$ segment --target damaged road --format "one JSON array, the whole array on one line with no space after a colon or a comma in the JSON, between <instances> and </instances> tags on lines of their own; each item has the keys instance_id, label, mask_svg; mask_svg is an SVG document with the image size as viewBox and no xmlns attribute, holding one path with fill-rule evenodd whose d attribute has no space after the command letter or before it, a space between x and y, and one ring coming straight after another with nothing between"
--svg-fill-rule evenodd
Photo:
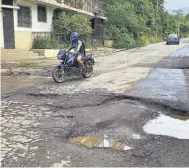
<instances>
[{"instance_id":1,"label":"damaged road","mask_svg":"<svg viewBox=\"0 0 189 168\"><path fill-rule=\"evenodd\" d=\"M43 78L34 82L28 82L28 76L26 80L29 84L23 85L14 89L14 84L9 87L3 87L1 113L1 162L3 167L34 167L38 166L49 167L66 167L83 166L87 167L110 166L173 166L188 166L189 144L188 130L189 126L189 73L188 66L189 48L185 45L189 45L189 41L185 40L179 45L167 46L163 43L153 44L146 47L121 52L113 54L107 57L100 57L96 58L95 72L92 78L86 80L80 79L71 79L63 84L56 84L49 78Z\"/></svg>"}]
</instances>

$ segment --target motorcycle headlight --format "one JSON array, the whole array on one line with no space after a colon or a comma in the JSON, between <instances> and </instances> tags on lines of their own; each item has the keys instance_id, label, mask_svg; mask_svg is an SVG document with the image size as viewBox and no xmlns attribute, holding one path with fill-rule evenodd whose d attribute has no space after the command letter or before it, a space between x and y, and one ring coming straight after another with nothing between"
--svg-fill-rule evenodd
<instances>
[{"instance_id":1,"label":"motorcycle headlight","mask_svg":"<svg viewBox=\"0 0 189 168\"><path fill-rule=\"evenodd\" d=\"M61 60L62 55L59 55L58 53L57 58L59 60Z\"/></svg>"},{"instance_id":2,"label":"motorcycle headlight","mask_svg":"<svg viewBox=\"0 0 189 168\"><path fill-rule=\"evenodd\" d=\"M66 54L66 50L65 49L61 49L58 53L57 55L57 59L60 60L62 60L65 54Z\"/></svg>"}]
</instances>

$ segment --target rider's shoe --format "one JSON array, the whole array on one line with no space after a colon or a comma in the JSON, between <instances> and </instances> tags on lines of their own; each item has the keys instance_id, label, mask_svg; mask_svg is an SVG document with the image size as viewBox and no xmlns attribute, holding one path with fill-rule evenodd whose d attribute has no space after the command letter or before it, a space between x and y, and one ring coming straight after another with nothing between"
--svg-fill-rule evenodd
<instances>
[{"instance_id":1,"label":"rider's shoe","mask_svg":"<svg viewBox=\"0 0 189 168\"><path fill-rule=\"evenodd\" d=\"M84 69L82 65L80 65L79 67L79 71L82 75Z\"/></svg>"}]
</instances>

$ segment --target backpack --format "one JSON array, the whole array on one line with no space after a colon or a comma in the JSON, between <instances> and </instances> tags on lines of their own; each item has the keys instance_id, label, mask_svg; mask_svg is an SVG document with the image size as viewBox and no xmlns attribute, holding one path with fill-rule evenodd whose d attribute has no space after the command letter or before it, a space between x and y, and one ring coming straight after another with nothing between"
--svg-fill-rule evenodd
<instances>
[{"instance_id":1,"label":"backpack","mask_svg":"<svg viewBox=\"0 0 189 168\"><path fill-rule=\"evenodd\" d=\"M82 41L83 50L84 56L86 54L85 47L85 45Z\"/></svg>"}]
</instances>

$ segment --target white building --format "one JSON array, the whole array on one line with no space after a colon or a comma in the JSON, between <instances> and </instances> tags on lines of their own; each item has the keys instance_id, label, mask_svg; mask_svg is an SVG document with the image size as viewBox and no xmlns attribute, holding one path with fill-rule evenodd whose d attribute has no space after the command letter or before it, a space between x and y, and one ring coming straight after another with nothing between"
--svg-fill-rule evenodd
<instances>
[{"instance_id":1,"label":"white building","mask_svg":"<svg viewBox=\"0 0 189 168\"><path fill-rule=\"evenodd\" d=\"M32 46L32 32L52 32L52 23L53 13L55 9L59 8L63 8L81 13L88 15L92 17L94 16L93 10L94 6L92 1L82 0L78 1L78 5L79 9L77 8L77 4L72 4L72 1L66 0L0 0L0 38L1 36L0 43L0 48L23 49L30 49ZM104 16L102 19L106 19Z\"/></svg>"}]
</instances>

